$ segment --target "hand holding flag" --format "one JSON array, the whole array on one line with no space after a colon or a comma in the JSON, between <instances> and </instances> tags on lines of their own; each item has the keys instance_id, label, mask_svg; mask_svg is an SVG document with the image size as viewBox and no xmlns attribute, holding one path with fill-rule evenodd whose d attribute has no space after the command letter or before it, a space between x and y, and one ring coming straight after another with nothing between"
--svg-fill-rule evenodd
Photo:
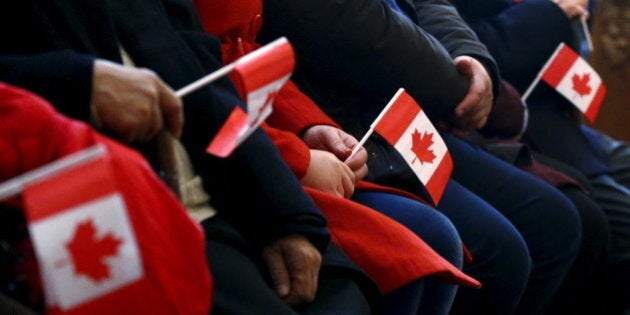
<instances>
[{"instance_id":1,"label":"hand holding flag","mask_svg":"<svg viewBox=\"0 0 630 315\"><path fill-rule=\"evenodd\" d=\"M288 80L295 66L295 59L293 50L286 38L282 37L254 51L189 85L177 91L176 95L181 97L233 71L233 78L247 104L247 114L237 106L233 111L208 147L207 152L220 157L226 157L260 125L272 113L272 104L279 90Z\"/></svg>"}]
</instances>

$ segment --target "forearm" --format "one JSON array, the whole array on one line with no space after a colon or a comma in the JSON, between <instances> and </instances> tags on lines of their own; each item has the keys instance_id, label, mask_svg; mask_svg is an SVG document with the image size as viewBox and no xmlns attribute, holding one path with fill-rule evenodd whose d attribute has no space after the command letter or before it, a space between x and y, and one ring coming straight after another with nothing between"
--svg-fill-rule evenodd
<instances>
[{"instance_id":1,"label":"forearm","mask_svg":"<svg viewBox=\"0 0 630 315\"><path fill-rule=\"evenodd\" d=\"M387 99L401 86L420 101L432 117L441 118L449 117L455 107L467 92L467 80L457 72L448 53L438 41L420 28L411 20L377 0L336 1L332 0L319 1L311 0L288 1L284 0L269 0L264 2L265 21L261 34L262 38L269 40L279 36L287 36L294 46L298 57L298 71L305 70L317 80L327 80L376 98Z\"/></svg>"},{"instance_id":2,"label":"forearm","mask_svg":"<svg viewBox=\"0 0 630 315\"><path fill-rule=\"evenodd\" d=\"M91 92L94 58L90 56L76 53L68 50L30 55L0 55L0 80L29 90L43 97L53 104L58 111L70 117L85 121L89 120Z\"/></svg>"},{"instance_id":3,"label":"forearm","mask_svg":"<svg viewBox=\"0 0 630 315\"><path fill-rule=\"evenodd\" d=\"M498 90L500 77L498 68L494 60L483 43L478 38L475 33L459 14L454 6L446 0L413 0L414 9L418 18L418 25L436 38L448 51L453 59L460 56L470 56L482 63L491 78L493 86L493 91L496 97Z\"/></svg>"},{"instance_id":4,"label":"forearm","mask_svg":"<svg viewBox=\"0 0 630 315\"><path fill-rule=\"evenodd\" d=\"M337 127L339 126L311 100L308 96L301 92L297 86L292 81L288 81L286 85L280 90L274 101L274 109L267 121L271 126L294 133L298 136L308 128L315 125L329 125Z\"/></svg>"}]
</instances>

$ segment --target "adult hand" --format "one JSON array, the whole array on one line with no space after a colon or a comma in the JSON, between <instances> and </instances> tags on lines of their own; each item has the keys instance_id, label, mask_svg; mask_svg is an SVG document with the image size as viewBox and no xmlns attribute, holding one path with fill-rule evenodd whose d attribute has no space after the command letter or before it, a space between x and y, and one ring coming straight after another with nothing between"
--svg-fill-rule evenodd
<instances>
[{"instance_id":1,"label":"adult hand","mask_svg":"<svg viewBox=\"0 0 630 315\"><path fill-rule=\"evenodd\" d=\"M104 60L96 60L94 66L91 101L92 117L95 127L114 132L123 141L129 142L136 141L147 141L154 137L165 125L170 132L177 137L181 135L183 124L182 102L173 92L156 74L149 70L127 67Z\"/></svg>"},{"instance_id":2,"label":"adult hand","mask_svg":"<svg viewBox=\"0 0 630 315\"><path fill-rule=\"evenodd\" d=\"M305 175L300 181L303 185L329 193L340 197L347 198L351 196L354 192L355 176L353 172L350 168L331 153L320 150L310 150L311 156L309 166Z\"/></svg>"},{"instance_id":3,"label":"adult hand","mask_svg":"<svg viewBox=\"0 0 630 315\"><path fill-rule=\"evenodd\" d=\"M484 66L478 61L471 57L465 56L458 56L454 61L458 71L468 77L470 82L470 86L467 94L454 110L454 115L452 121L455 133L464 133L482 128L486 122L492 106L493 99L492 82Z\"/></svg>"},{"instance_id":4,"label":"adult hand","mask_svg":"<svg viewBox=\"0 0 630 315\"><path fill-rule=\"evenodd\" d=\"M263 249L262 256L268 268L277 293L285 302L292 306L307 302L313 302L317 291L318 275L322 260L321 255L317 249L311 244L305 236L295 234L277 240Z\"/></svg>"},{"instance_id":5,"label":"adult hand","mask_svg":"<svg viewBox=\"0 0 630 315\"><path fill-rule=\"evenodd\" d=\"M583 15L589 15L587 10L589 1L587 0L552 0L552 2L556 3L565 13L569 18L579 17Z\"/></svg>"},{"instance_id":6,"label":"adult hand","mask_svg":"<svg viewBox=\"0 0 630 315\"><path fill-rule=\"evenodd\" d=\"M307 129L303 134L302 139L311 149L315 149L327 151L332 153L340 160L344 161L350 168L354 172L355 180L358 181L362 179L367 175L368 169L366 164L368 156L365 148L361 148L350 160L345 161L351 153L353 148L359 143L356 138L340 129L329 125L315 125Z\"/></svg>"}]
</instances>

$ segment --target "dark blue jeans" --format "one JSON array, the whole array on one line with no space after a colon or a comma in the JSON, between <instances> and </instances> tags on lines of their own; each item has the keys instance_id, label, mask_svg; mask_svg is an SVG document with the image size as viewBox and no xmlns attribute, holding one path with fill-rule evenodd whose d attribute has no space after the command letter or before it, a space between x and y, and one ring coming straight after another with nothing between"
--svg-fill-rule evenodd
<instances>
[{"instance_id":1,"label":"dark blue jeans","mask_svg":"<svg viewBox=\"0 0 630 315\"><path fill-rule=\"evenodd\" d=\"M462 242L454 226L444 215L432 208L414 200L389 193L366 191L358 191L352 196L353 200L377 210L404 225L420 237L447 260L461 269L463 259ZM429 277L408 284L386 295L384 301L384 313L393 315L412 314L428 314L433 315L448 314L455 296L457 287L451 284L442 282Z\"/></svg>"},{"instance_id":2,"label":"dark blue jeans","mask_svg":"<svg viewBox=\"0 0 630 315\"><path fill-rule=\"evenodd\" d=\"M456 226L461 237L472 253L474 261L464 267L464 271L483 282L481 291L463 288L459 291L452 313L487 314L538 314L546 307L563 280L578 252L581 239L581 223L574 205L554 187L494 157L477 147L451 135L443 135L455 165L452 178L438 207Z\"/></svg>"}]
</instances>

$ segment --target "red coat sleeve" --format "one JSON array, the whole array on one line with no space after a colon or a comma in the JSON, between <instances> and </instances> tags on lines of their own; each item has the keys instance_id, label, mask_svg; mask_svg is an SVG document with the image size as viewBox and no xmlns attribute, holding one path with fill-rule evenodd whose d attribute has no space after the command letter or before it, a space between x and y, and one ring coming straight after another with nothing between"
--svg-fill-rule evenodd
<instances>
[{"instance_id":1,"label":"red coat sleeve","mask_svg":"<svg viewBox=\"0 0 630 315\"><path fill-rule=\"evenodd\" d=\"M339 128L339 126L313 102L310 98L300 91L298 87L290 80L279 92L274 103L274 111L267 120L270 125L285 130L289 131L295 134L299 134L309 127L316 125L331 125Z\"/></svg>"},{"instance_id":2,"label":"red coat sleeve","mask_svg":"<svg viewBox=\"0 0 630 315\"><path fill-rule=\"evenodd\" d=\"M273 111L270 117L267 118L267 123L276 128L291 132L298 135L307 128L316 125L331 125L339 128L339 126L326 114L305 94L291 81L288 81L280 90L273 103ZM260 47L260 45L240 40L224 39L225 43L222 46L224 62L231 62L248 53ZM242 93L242 88L237 80L233 80L236 87Z\"/></svg>"},{"instance_id":3,"label":"red coat sleeve","mask_svg":"<svg viewBox=\"0 0 630 315\"><path fill-rule=\"evenodd\" d=\"M289 132L278 129L263 123L263 130L268 134L280 152L282 158L288 165L295 174L297 178L301 178L306 174L310 161L310 149L295 135Z\"/></svg>"}]
</instances>

